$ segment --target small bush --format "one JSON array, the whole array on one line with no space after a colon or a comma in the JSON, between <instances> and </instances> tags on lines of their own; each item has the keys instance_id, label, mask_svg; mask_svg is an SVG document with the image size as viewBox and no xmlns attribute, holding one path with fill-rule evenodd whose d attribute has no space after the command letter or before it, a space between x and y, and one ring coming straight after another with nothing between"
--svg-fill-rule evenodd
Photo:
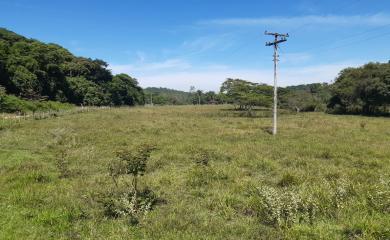
<instances>
[{"instance_id":1,"label":"small bush","mask_svg":"<svg viewBox=\"0 0 390 240\"><path fill-rule=\"evenodd\" d=\"M109 169L109 173L118 188L118 178L121 176L132 176L132 188L136 195L137 191L137 182L139 176L143 176L146 170L146 164L150 157L151 153L155 148L153 145L148 144L144 144L139 146L136 150L122 149L116 152L117 158L112 161Z\"/></svg>"},{"instance_id":2,"label":"small bush","mask_svg":"<svg viewBox=\"0 0 390 240\"><path fill-rule=\"evenodd\" d=\"M149 160L151 153L155 148L153 145L147 144L143 144L134 149L122 149L116 152L117 158L112 161L109 167L109 174L115 184L115 190L111 192L105 201L104 206L106 216L115 217L128 217L130 225L135 225L139 223L140 219L148 213L156 202L156 197L154 193L147 188L139 192L138 181L139 176L143 176L145 174L147 161ZM131 189L127 189L128 183L128 178L131 177Z\"/></svg>"}]
</instances>

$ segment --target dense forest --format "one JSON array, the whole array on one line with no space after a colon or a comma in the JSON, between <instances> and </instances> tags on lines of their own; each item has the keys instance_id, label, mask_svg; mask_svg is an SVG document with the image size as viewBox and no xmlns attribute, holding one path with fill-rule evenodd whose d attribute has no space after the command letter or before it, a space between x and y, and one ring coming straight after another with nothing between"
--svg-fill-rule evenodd
<instances>
[{"instance_id":1,"label":"dense forest","mask_svg":"<svg viewBox=\"0 0 390 240\"><path fill-rule=\"evenodd\" d=\"M149 87L144 89L145 96L146 100L144 101L148 104L153 103L153 104L162 105L184 105L191 104L191 94L188 92L171 89L165 88Z\"/></svg>"},{"instance_id":2,"label":"dense forest","mask_svg":"<svg viewBox=\"0 0 390 240\"><path fill-rule=\"evenodd\" d=\"M159 105L179 105L200 104L220 104L224 103L223 98L222 100L221 95L213 91L209 91L205 92L201 90L197 90L192 86L188 92L165 88L149 87L144 89L145 96L147 105L151 103Z\"/></svg>"},{"instance_id":3,"label":"dense forest","mask_svg":"<svg viewBox=\"0 0 390 240\"><path fill-rule=\"evenodd\" d=\"M331 87L332 96L329 101L328 107L330 112L337 113L376 115L389 114L390 98L390 62L388 63L370 63L358 68L348 68L343 70L339 75Z\"/></svg>"},{"instance_id":4,"label":"dense forest","mask_svg":"<svg viewBox=\"0 0 390 240\"><path fill-rule=\"evenodd\" d=\"M137 80L125 74L121 74L113 76L111 72L107 67L107 63L98 59L93 60L88 58L80 57L76 57L67 50L60 46L55 44L46 44L36 40L26 38L0 27L0 85L3 87L2 94L5 92L26 100L49 100L70 103L80 105L135 105L144 103L144 95L142 90L138 85Z\"/></svg>"}]
</instances>

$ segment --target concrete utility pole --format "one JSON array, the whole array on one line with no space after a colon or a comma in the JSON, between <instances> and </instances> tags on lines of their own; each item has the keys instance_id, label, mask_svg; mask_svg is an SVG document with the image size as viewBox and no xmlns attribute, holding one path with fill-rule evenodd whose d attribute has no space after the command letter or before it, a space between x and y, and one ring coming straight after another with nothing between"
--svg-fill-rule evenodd
<instances>
[{"instance_id":1,"label":"concrete utility pole","mask_svg":"<svg viewBox=\"0 0 390 240\"><path fill-rule=\"evenodd\" d=\"M267 41L266 46L274 46L274 60L273 58L274 64L274 97L273 116L273 135L277 135L277 105L278 107L277 100L277 62L279 61L278 56L279 58L278 51L278 44L287 41L288 34L272 33L265 31L265 35L270 35L274 36L274 42L268 42Z\"/></svg>"},{"instance_id":2,"label":"concrete utility pole","mask_svg":"<svg viewBox=\"0 0 390 240\"><path fill-rule=\"evenodd\" d=\"M150 93L150 105L153 106L153 95L152 97L153 93Z\"/></svg>"}]
</instances>

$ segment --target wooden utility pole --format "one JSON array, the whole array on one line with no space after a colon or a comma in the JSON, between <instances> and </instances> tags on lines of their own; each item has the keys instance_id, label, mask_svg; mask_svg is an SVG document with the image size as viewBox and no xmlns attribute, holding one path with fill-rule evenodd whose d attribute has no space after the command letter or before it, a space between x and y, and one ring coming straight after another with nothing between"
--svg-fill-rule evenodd
<instances>
[{"instance_id":1,"label":"wooden utility pole","mask_svg":"<svg viewBox=\"0 0 390 240\"><path fill-rule=\"evenodd\" d=\"M277 105L278 107L277 100L277 64L279 60L278 49L278 44L287 41L288 34L272 33L265 31L265 35L270 35L274 36L274 42L266 42L266 46L274 46L274 60L273 58L274 64L274 97L273 116L273 135L277 135Z\"/></svg>"}]
</instances>

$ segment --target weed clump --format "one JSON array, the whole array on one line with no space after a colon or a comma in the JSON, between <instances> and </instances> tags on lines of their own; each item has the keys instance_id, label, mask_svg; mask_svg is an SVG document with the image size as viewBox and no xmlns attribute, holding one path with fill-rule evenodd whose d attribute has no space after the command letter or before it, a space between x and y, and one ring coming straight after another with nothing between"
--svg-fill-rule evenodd
<instances>
[{"instance_id":1,"label":"weed clump","mask_svg":"<svg viewBox=\"0 0 390 240\"><path fill-rule=\"evenodd\" d=\"M188 175L187 184L192 187L199 187L206 186L211 183L215 181L228 179L228 176L224 173L223 172L214 170L211 166L195 166L189 171Z\"/></svg>"},{"instance_id":2,"label":"weed clump","mask_svg":"<svg viewBox=\"0 0 390 240\"><path fill-rule=\"evenodd\" d=\"M52 132L51 133L54 138L54 143L53 147L55 148L56 153L55 164L60 174L60 178L66 178L70 177L72 173L69 166L70 165L69 160L69 152L74 148L75 144L75 139L74 135L67 133L69 132L65 129L57 129Z\"/></svg>"},{"instance_id":3,"label":"weed clump","mask_svg":"<svg viewBox=\"0 0 390 240\"><path fill-rule=\"evenodd\" d=\"M216 180L226 180L227 176L223 172L215 170L211 165L211 161L217 159L219 156L215 152L211 150L202 149L200 150L192 151L192 155L191 157L193 161L193 165L189 171L187 177L187 184L192 187L198 187L205 186Z\"/></svg>"},{"instance_id":4,"label":"weed clump","mask_svg":"<svg viewBox=\"0 0 390 240\"><path fill-rule=\"evenodd\" d=\"M287 187L297 185L299 184L299 178L294 175L290 173L287 173L283 175L283 176L280 180L277 185L280 187Z\"/></svg>"},{"instance_id":5,"label":"weed clump","mask_svg":"<svg viewBox=\"0 0 390 240\"><path fill-rule=\"evenodd\" d=\"M109 217L116 218L127 217L131 225L137 225L143 217L144 217L151 211L153 206L157 203L157 198L154 192L147 188L146 188L136 194L130 191L116 191L110 192L104 201L104 214Z\"/></svg>"},{"instance_id":6,"label":"weed clump","mask_svg":"<svg viewBox=\"0 0 390 240\"><path fill-rule=\"evenodd\" d=\"M201 166L208 166L210 161L212 157L209 151L198 151L200 152L196 152L192 157L195 164Z\"/></svg>"},{"instance_id":7,"label":"weed clump","mask_svg":"<svg viewBox=\"0 0 390 240\"><path fill-rule=\"evenodd\" d=\"M279 188L265 187L255 188L251 192L250 208L257 216L262 224L277 227L290 227L295 224L307 223L312 224L318 217L323 216L337 218L346 204L348 200L353 194L353 190L349 182L339 178L336 182L326 183L324 187L319 189L306 189L304 185L302 189L292 188ZM290 177L286 177L286 182L290 182Z\"/></svg>"},{"instance_id":8,"label":"weed clump","mask_svg":"<svg viewBox=\"0 0 390 240\"><path fill-rule=\"evenodd\" d=\"M327 160L332 159L332 155L330 151L329 150L325 150L327 151L322 152L320 156L322 159L326 159Z\"/></svg>"},{"instance_id":9,"label":"weed clump","mask_svg":"<svg viewBox=\"0 0 390 240\"><path fill-rule=\"evenodd\" d=\"M317 214L318 206L314 200L310 197L303 198L301 195L293 191L282 191L269 187L263 187L256 190L251 204L259 219L263 224L278 227L284 226L287 227L291 226L292 224L305 222L312 223Z\"/></svg>"},{"instance_id":10,"label":"weed clump","mask_svg":"<svg viewBox=\"0 0 390 240\"><path fill-rule=\"evenodd\" d=\"M381 180L381 181L372 188L369 193L367 198L368 202L368 205L374 210L388 214L390 214L390 181Z\"/></svg>"}]
</instances>

